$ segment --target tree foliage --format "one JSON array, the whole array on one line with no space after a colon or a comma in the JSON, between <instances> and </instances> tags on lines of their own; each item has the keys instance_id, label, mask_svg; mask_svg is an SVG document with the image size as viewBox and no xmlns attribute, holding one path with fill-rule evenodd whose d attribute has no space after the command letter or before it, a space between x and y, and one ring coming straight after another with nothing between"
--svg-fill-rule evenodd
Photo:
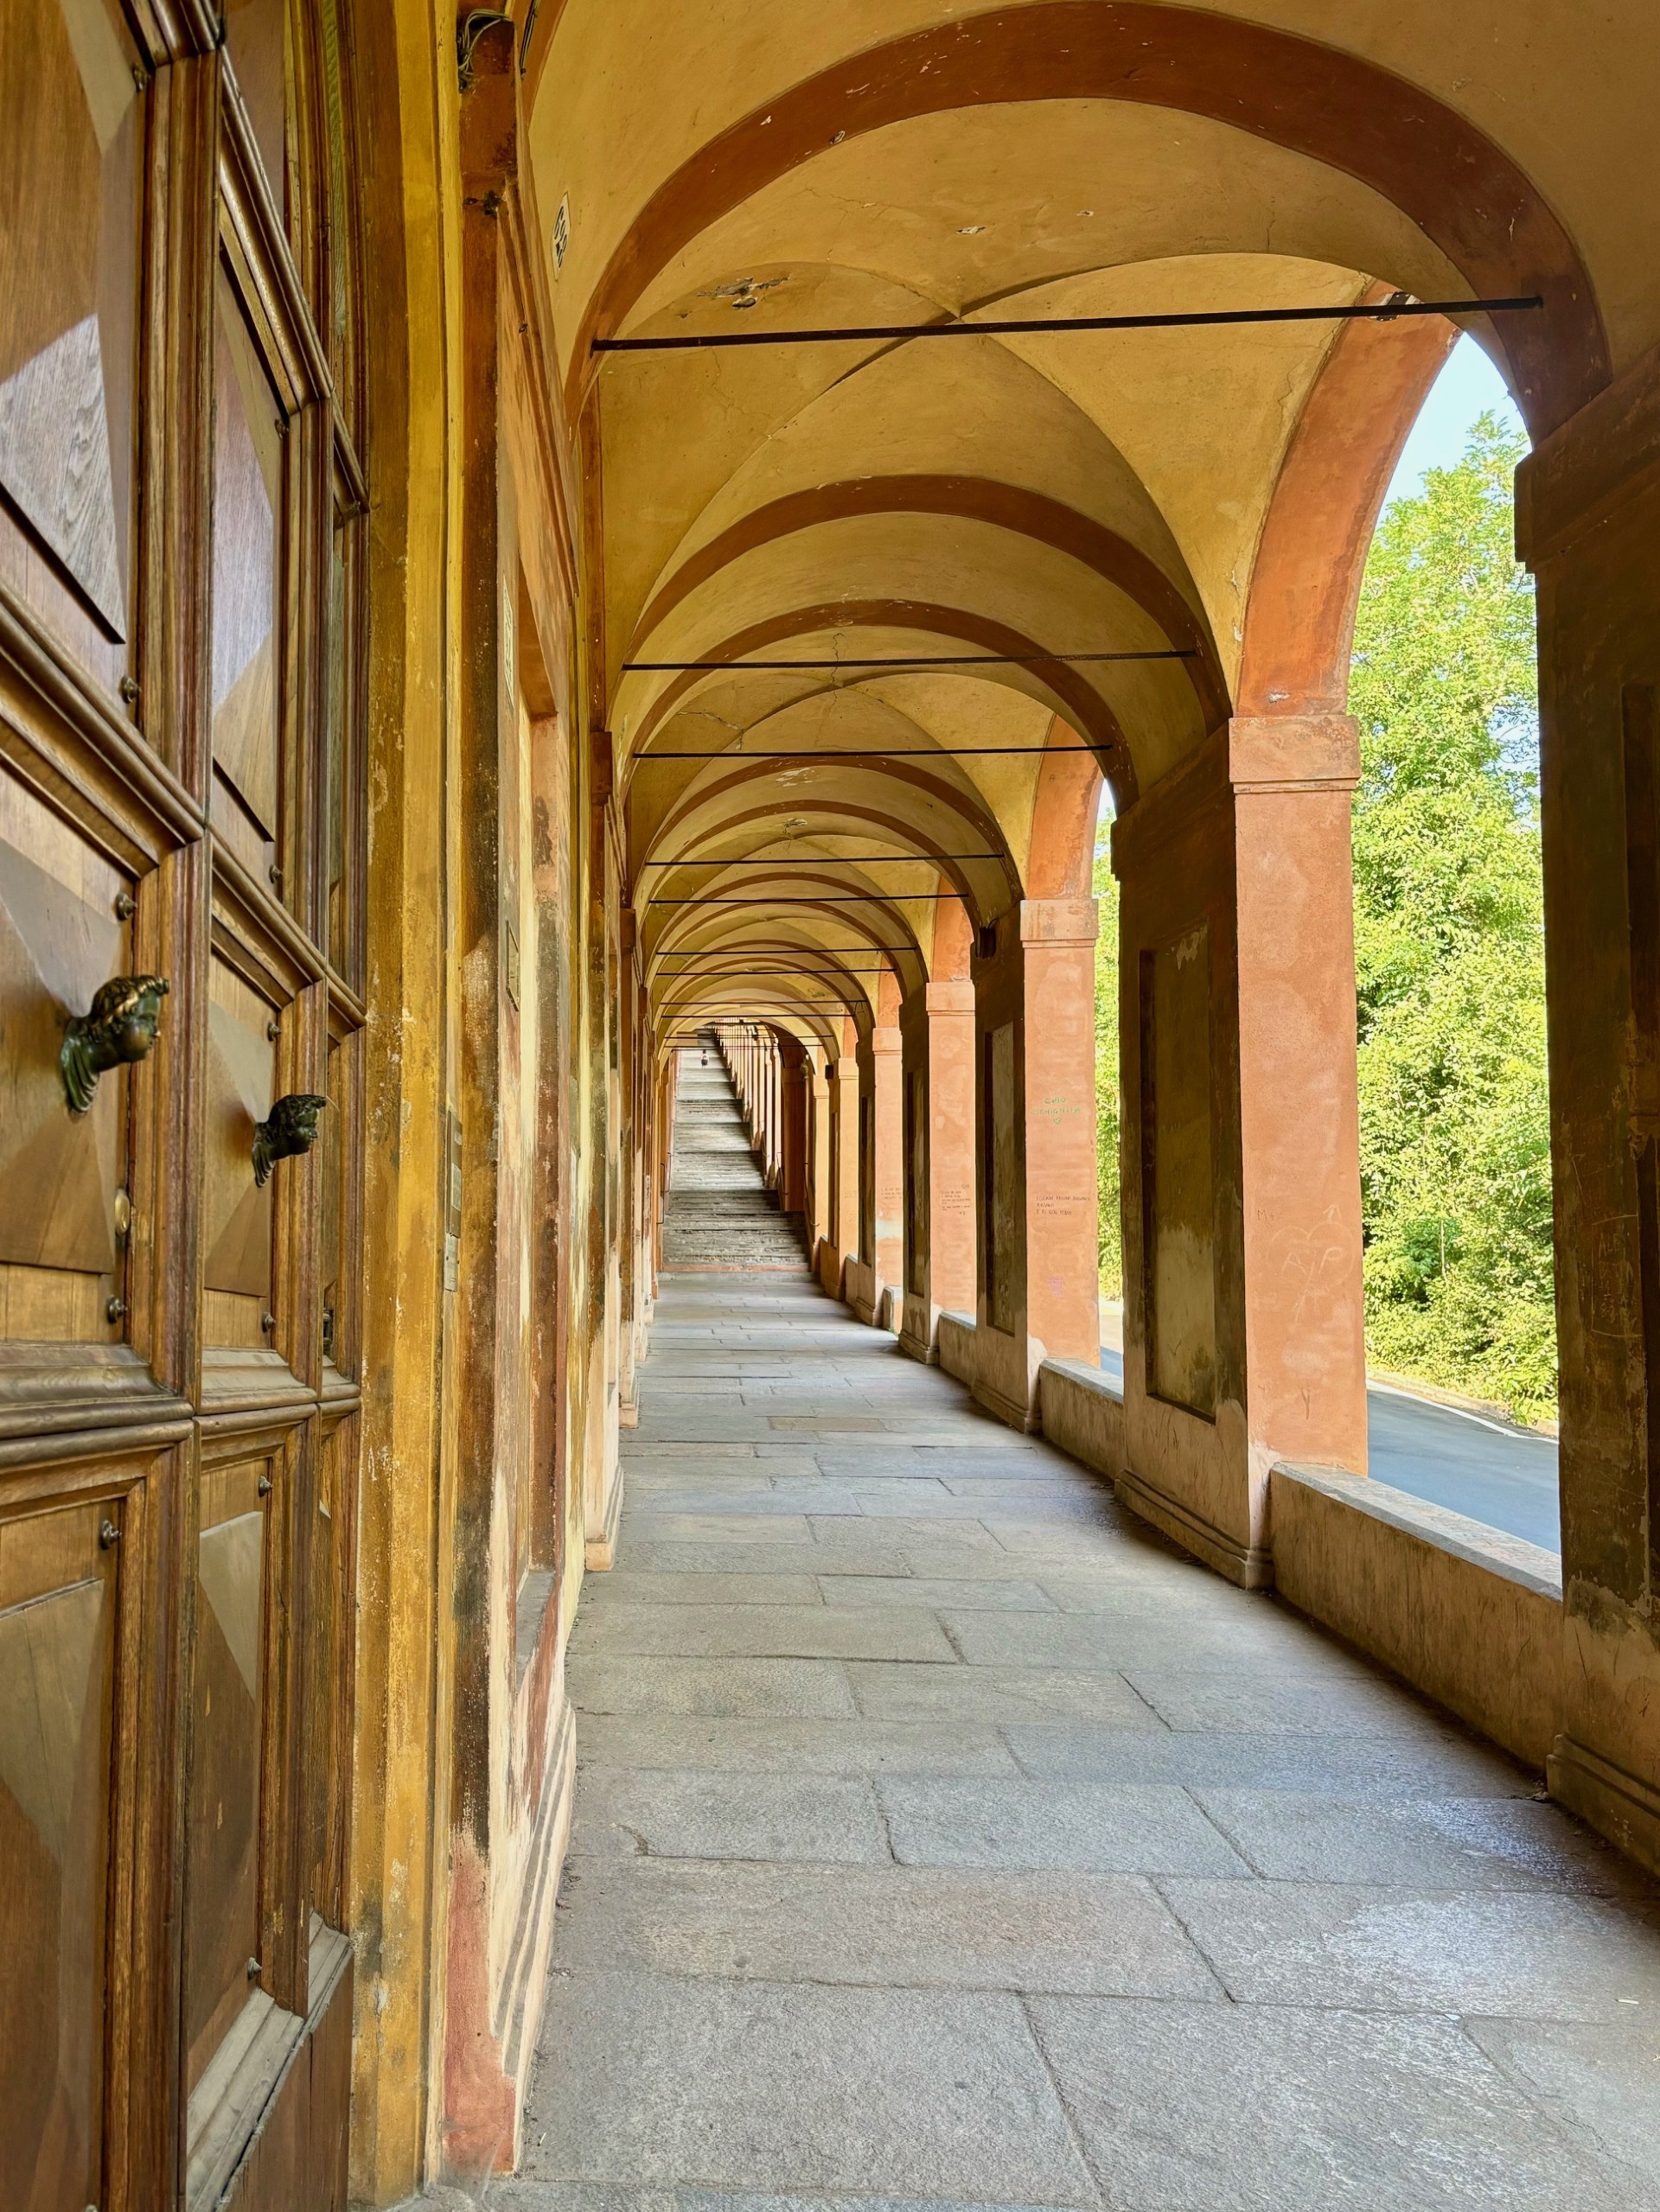
<instances>
[{"instance_id":1,"label":"tree foliage","mask_svg":"<svg viewBox=\"0 0 1660 2212\"><path fill-rule=\"evenodd\" d=\"M1536 706L1532 587L1512 554L1511 474L1525 446L1489 414L1479 420L1457 466L1427 472L1422 493L1389 507L1372 545L1358 608L1350 703L1361 727L1362 776L1353 813L1362 1163L1369 1343L1375 1361L1493 1399L1529 1417L1554 1411L1555 1379L1541 866L1534 734Z\"/></svg>"},{"instance_id":2,"label":"tree foliage","mask_svg":"<svg viewBox=\"0 0 1660 2212\"><path fill-rule=\"evenodd\" d=\"M1427 471L1422 492L1389 507L1371 548L1357 612L1350 704L1360 724L1362 775L1353 812L1361 1147L1369 1349L1374 1364L1484 1396L1531 1418L1555 1412L1553 1280L1532 590L1513 557L1510 479L1524 445L1490 414L1480 418L1457 466ZM1097 1119L1102 1287L1120 1291L1117 896L1102 838L1095 870L1101 915L1096 974Z\"/></svg>"}]
</instances>

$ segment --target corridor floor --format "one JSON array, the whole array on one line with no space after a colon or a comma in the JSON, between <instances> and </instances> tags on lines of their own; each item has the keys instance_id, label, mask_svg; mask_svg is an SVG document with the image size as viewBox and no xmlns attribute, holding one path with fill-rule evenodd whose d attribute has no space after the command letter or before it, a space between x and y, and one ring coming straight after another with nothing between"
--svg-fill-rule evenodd
<instances>
[{"instance_id":1,"label":"corridor floor","mask_svg":"<svg viewBox=\"0 0 1660 2212\"><path fill-rule=\"evenodd\" d=\"M1165 1546L1116 1506L1109 1488L1050 1448L980 1417L961 1388L855 1322L802 1273L666 1277L628 1462L619 1566L587 1586L569 1661L581 1763L520 2177L493 2185L488 2203L520 2212L894 2212L894 2207L1331 2208L1559 2207L1587 2212L1660 2206L1660 1929L1652 1886L1547 1801L1528 1775L1270 1599L1239 1593Z\"/></svg>"}]
</instances>

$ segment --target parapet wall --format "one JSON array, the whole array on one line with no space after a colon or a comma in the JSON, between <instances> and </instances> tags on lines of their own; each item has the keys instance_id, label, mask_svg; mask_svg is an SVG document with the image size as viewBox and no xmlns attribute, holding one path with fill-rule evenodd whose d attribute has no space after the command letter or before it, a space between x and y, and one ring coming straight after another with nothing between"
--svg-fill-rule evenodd
<instances>
[{"instance_id":1,"label":"parapet wall","mask_svg":"<svg viewBox=\"0 0 1660 2212\"><path fill-rule=\"evenodd\" d=\"M1269 1515L1273 1584L1288 1603L1350 1641L1529 1765L1542 1770L1561 1724L1563 1629L1560 1561L1555 1554L1366 1477L1339 1469L1279 1463L1271 1469ZM1122 1394L1102 1375L1077 1363L1050 1361L1040 1371L1039 1394L1044 1433L1058 1447L1118 1483L1127 1473ZM973 1375L973 1333L961 1317L946 1316L941 1323L942 1362L953 1374ZM1119 1495L1133 1508L1140 1494L1125 1481Z\"/></svg>"}]
</instances>

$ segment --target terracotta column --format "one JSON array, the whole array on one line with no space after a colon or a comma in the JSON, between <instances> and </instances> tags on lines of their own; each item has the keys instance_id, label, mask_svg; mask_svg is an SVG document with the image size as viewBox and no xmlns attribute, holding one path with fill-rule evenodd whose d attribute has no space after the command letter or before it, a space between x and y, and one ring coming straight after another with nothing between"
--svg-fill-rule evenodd
<instances>
[{"instance_id":1,"label":"terracotta column","mask_svg":"<svg viewBox=\"0 0 1660 2212\"><path fill-rule=\"evenodd\" d=\"M760 1063L759 1067L758 1104L763 1179L770 1185L775 1180L776 1144L775 1079L776 1074L776 1049L770 1029L763 1028L759 1036Z\"/></svg>"},{"instance_id":2,"label":"terracotta column","mask_svg":"<svg viewBox=\"0 0 1660 2212\"><path fill-rule=\"evenodd\" d=\"M976 1156L980 1172L974 1395L1002 1418L1025 1428L1037 1425L1037 1375L1045 1358L1064 1358L1099 1364L1099 1329L1094 1083L1094 949L1098 919L1093 898L1030 899L998 924L996 951L975 956L974 978L978 1043Z\"/></svg>"},{"instance_id":3,"label":"terracotta column","mask_svg":"<svg viewBox=\"0 0 1660 2212\"><path fill-rule=\"evenodd\" d=\"M781 1042L780 1106L780 1167L779 1187L782 1209L787 1214L804 1214L807 1202L808 1081L807 1055L803 1047L793 1038Z\"/></svg>"},{"instance_id":4,"label":"terracotta column","mask_svg":"<svg viewBox=\"0 0 1660 2212\"><path fill-rule=\"evenodd\" d=\"M906 1213L905 1288L901 1344L911 1355L930 1362L937 1360L937 1323L942 1310L974 1315L976 1298L974 1100L975 1072L974 989L967 979L931 981L908 1003L902 1017Z\"/></svg>"},{"instance_id":5,"label":"terracotta column","mask_svg":"<svg viewBox=\"0 0 1660 2212\"><path fill-rule=\"evenodd\" d=\"M1147 793L1114 826L1114 857L1121 883L1120 1035L1125 1098L1126 1501L1220 1571L1249 1587L1268 1580L1267 1472L1277 1457L1365 1469L1366 1443L1350 814L1358 755L1353 724L1344 715L1235 718L1183 770Z\"/></svg>"},{"instance_id":6,"label":"terracotta column","mask_svg":"<svg viewBox=\"0 0 1660 2212\"><path fill-rule=\"evenodd\" d=\"M809 1127L809 1245L814 1268L818 1269L820 1249L830 1236L830 1150L832 1123L829 1103L829 1084L820 1053L815 1049L808 1054L807 1076Z\"/></svg>"},{"instance_id":7,"label":"terracotta column","mask_svg":"<svg viewBox=\"0 0 1660 2212\"><path fill-rule=\"evenodd\" d=\"M1660 1869L1660 351L1653 351L1535 449L1517 472L1517 545L1537 579L1550 1093L1555 1179L1565 1652L1562 1725L1549 1766L1552 1792L1653 1869Z\"/></svg>"},{"instance_id":8,"label":"terracotta column","mask_svg":"<svg viewBox=\"0 0 1660 2212\"><path fill-rule=\"evenodd\" d=\"M777 1039L777 1030L766 1032L766 1178L776 1191L783 1182L783 1053Z\"/></svg>"},{"instance_id":9,"label":"terracotta column","mask_svg":"<svg viewBox=\"0 0 1660 2212\"><path fill-rule=\"evenodd\" d=\"M861 1157L859 1267L850 1299L857 1316L868 1324L880 1325L886 1290L903 1288L903 1189L902 1037L897 1023L876 1026L859 1046L861 1119L868 1138Z\"/></svg>"},{"instance_id":10,"label":"terracotta column","mask_svg":"<svg viewBox=\"0 0 1660 2212\"><path fill-rule=\"evenodd\" d=\"M844 1275L849 1262L858 1262L859 1172L859 1065L854 1055L845 1050L832 1066L830 1080L833 1091L831 1226L821 1278L835 1296L844 1296Z\"/></svg>"}]
</instances>

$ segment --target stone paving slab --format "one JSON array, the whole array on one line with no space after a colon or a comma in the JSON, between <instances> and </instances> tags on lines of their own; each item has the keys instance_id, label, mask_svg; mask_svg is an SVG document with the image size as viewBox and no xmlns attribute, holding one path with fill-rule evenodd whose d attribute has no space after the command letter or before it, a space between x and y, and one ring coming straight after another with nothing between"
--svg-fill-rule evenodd
<instances>
[{"instance_id":1,"label":"stone paving slab","mask_svg":"<svg viewBox=\"0 0 1660 2212\"><path fill-rule=\"evenodd\" d=\"M1162 1727L1116 1728L1057 1723L1005 1726L1000 1735L1024 1770L1035 1776L1177 1783L1196 1790L1251 1788L1285 1795L1308 1793L1357 1802L1396 1804L1411 1798L1529 1797L1538 1793L1538 1778L1493 1747L1476 1745L1452 1727L1399 1735L1172 1731Z\"/></svg>"},{"instance_id":2,"label":"stone paving slab","mask_svg":"<svg viewBox=\"0 0 1660 2212\"><path fill-rule=\"evenodd\" d=\"M1172 1729L1213 1731L1221 1728L1293 1733L1415 1734L1440 1727L1439 1719L1426 1705L1379 1675L1356 1675L1349 1654L1334 1654L1330 1671L1304 1666L1296 1671L1219 1654L1210 1668L1135 1663L1123 1669L1124 1677L1138 1695Z\"/></svg>"},{"instance_id":3,"label":"stone paving slab","mask_svg":"<svg viewBox=\"0 0 1660 2212\"><path fill-rule=\"evenodd\" d=\"M571 1696L578 1712L660 1713L852 1717L857 1711L844 1667L834 1661L793 1659L646 1657L602 1652L572 1655L566 1662Z\"/></svg>"},{"instance_id":4,"label":"stone paving slab","mask_svg":"<svg viewBox=\"0 0 1660 2212\"><path fill-rule=\"evenodd\" d=\"M729 1488L718 1481L706 1484L695 1478L674 1493L677 1517L737 1514L785 1516L807 1513L827 1516L859 1516L865 1510L861 1496L848 1488L805 1482L801 1477L768 1477L764 1487ZM625 1518L642 1518L662 1510L667 1493L661 1490L629 1501L625 1489Z\"/></svg>"},{"instance_id":5,"label":"stone paving slab","mask_svg":"<svg viewBox=\"0 0 1660 2212\"><path fill-rule=\"evenodd\" d=\"M1002 1734L994 1727L949 1723L692 1717L681 1714L637 1716L587 1714L578 1734L578 1765L704 1769L724 1771L876 1775L880 1773L1016 1775L1022 1771Z\"/></svg>"},{"instance_id":6,"label":"stone paving slab","mask_svg":"<svg viewBox=\"0 0 1660 2212\"><path fill-rule=\"evenodd\" d=\"M718 1606L610 1604L578 1620L571 1648L585 1654L609 1652L668 1656L729 1655L748 1657L872 1659L956 1664L956 1653L936 1618L924 1608L828 1606L812 1601L796 1606Z\"/></svg>"},{"instance_id":7,"label":"stone paving slab","mask_svg":"<svg viewBox=\"0 0 1660 2212\"><path fill-rule=\"evenodd\" d=\"M1037 1584L1015 1579L984 1580L924 1577L866 1577L840 1575L820 1578L820 1591L824 1602L839 1606L882 1605L921 1606L949 1612L984 1610L1029 1612L1054 1612L1054 1603Z\"/></svg>"},{"instance_id":8,"label":"stone paving slab","mask_svg":"<svg viewBox=\"0 0 1660 2212\"><path fill-rule=\"evenodd\" d=\"M650 1856L678 1859L890 1863L891 1858L885 1826L872 1787L866 1781L795 1773L744 1774L615 1769L587 1772L574 1820L570 1847L573 1858Z\"/></svg>"},{"instance_id":9,"label":"stone paving slab","mask_svg":"<svg viewBox=\"0 0 1660 2212\"><path fill-rule=\"evenodd\" d=\"M1237 1891L1232 1883L1175 1878L1160 1883L1162 1891L1234 1998L1246 2004L1355 2006L1370 2010L1513 2016L1537 2020L1617 2022L1635 2012L1660 2032L1660 1909L1569 1895L1516 1891L1473 1894L1340 1884L1260 1882Z\"/></svg>"},{"instance_id":10,"label":"stone paving slab","mask_svg":"<svg viewBox=\"0 0 1660 2212\"><path fill-rule=\"evenodd\" d=\"M444 2197L464 2212L476 2204L498 2212L1045 2212L1045 2207L996 2205L985 2200L903 2199L840 2194L757 2194L748 2190L616 2187L580 2182L539 2182L505 2177L490 2184L485 2197Z\"/></svg>"},{"instance_id":11,"label":"stone paving slab","mask_svg":"<svg viewBox=\"0 0 1660 2212\"><path fill-rule=\"evenodd\" d=\"M1264 1674L1314 1677L1324 1686L1336 1676L1357 1687L1373 1688L1374 1678L1360 1661L1330 1659L1279 1612L1243 1618L1214 1614L1198 1604L1159 1612L1141 1606L1109 1614L1032 1616L946 1609L941 1616L957 1650L968 1665L1052 1667L1122 1671L1135 1679L1144 1668L1151 1678L1200 1673L1211 1663L1248 1662Z\"/></svg>"},{"instance_id":12,"label":"stone paving slab","mask_svg":"<svg viewBox=\"0 0 1660 2212\"><path fill-rule=\"evenodd\" d=\"M1632 2201L1650 2203L1660 2178L1660 2049L1654 2027L1472 2018L1464 2023L1465 2032L1510 2081L1536 2100L1568 2135L1594 2153L1619 2161L1650 2186Z\"/></svg>"},{"instance_id":13,"label":"stone paving slab","mask_svg":"<svg viewBox=\"0 0 1660 2212\"><path fill-rule=\"evenodd\" d=\"M524 2124L529 2174L635 2184L695 2181L706 2187L897 2195L1086 2208L1100 2202L1018 1998L1003 1994L680 1979L636 1971L566 1973L556 1965Z\"/></svg>"},{"instance_id":14,"label":"stone paving slab","mask_svg":"<svg viewBox=\"0 0 1660 2212\"><path fill-rule=\"evenodd\" d=\"M797 1511L765 1513L679 1513L659 1509L661 1494L654 1494L649 1506L639 1506L625 1512L624 1518L631 1537L642 1544L684 1543L800 1543L810 1540L813 1532L805 1515Z\"/></svg>"},{"instance_id":15,"label":"stone paving slab","mask_svg":"<svg viewBox=\"0 0 1660 2212\"><path fill-rule=\"evenodd\" d=\"M1194 1800L1258 1873L1271 1880L1367 1883L1428 1889L1545 1889L1594 1895L1652 1897L1657 1884L1600 1838L1563 1821L1552 1806L1526 1800L1445 1797L1405 1803L1363 1802L1318 1794L1197 1787Z\"/></svg>"},{"instance_id":16,"label":"stone paving slab","mask_svg":"<svg viewBox=\"0 0 1660 2212\"><path fill-rule=\"evenodd\" d=\"M626 1555L631 1567L655 1576L713 1573L735 1577L784 1573L820 1578L848 1574L859 1578L910 1578L913 1554L882 1540L884 1533L853 1526L843 1542L773 1543L662 1540L642 1538L631 1532Z\"/></svg>"},{"instance_id":17,"label":"stone paving slab","mask_svg":"<svg viewBox=\"0 0 1660 2212\"><path fill-rule=\"evenodd\" d=\"M1655 2198L1626 2195L1635 2177L1585 2157L1452 2021L1332 2011L1039 1997L1031 2012L1108 2204L1150 2212L1286 2212L1286 2207L1363 2207L1363 2212L1421 2212L1424 2207L1469 2207L1469 2212L1609 2212Z\"/></svg>"},{"instance_id":18,"label":"stone paving slab","mask_svg":"<svg viewBox=\"0 0 1660 2212\"><path fill-rule=\"evenodd\" d=\"M935 1866L1069 1870L1163 1875L1246 1876L1253 1871L1185 1791L1175 1786L909 1779L893 1779L877 1785L895 1858L903 1864Z\"/></svg>"},{"instance_id":19,"label":"stone paving slab","mask_svg":"<svg viewBox=\"0 0 1660 2212\"><path fill-rule=\"evenodd\" d=\"M562 1891L561 1964L571 1968L627 1967L683 1976L716 1976L862 1986L913 1986L1168 1997L1223 2001L1221 1986L1152 1884L1134 1876L1071 1872L954 1871L887 1865L780 1866L633 1858L624 1861L582 1860Z\"/></svg>"},{"instance_id":20,"label":"stone paving slab","mask_svg":"<svg viewBox=\"0 0 1660 2212\"><path fill-rule=\"evenodd\" d=\"M945 1670L867 1661L851 1664L846 1673L860 1712L869 1718L895 1719L957 1719L1005 1724L1043 1719L1088 1720L1120 1729L1164 1730L1165 1724L1123 1679L1107 1673L1047 1669L984 1667Z\"/></svg>"},{"instance_id":21,"label":"stone paving slab","mask_svg":"<svg viewBox=\"0 0 1660 2212\"><path fill-rule=\"evenodd\" d=\"M823 1602L820 1583L821 1569L813 1572L733 1571L725 1568L699 1571L647 1571L630 1569L613 1569L606 1578L608 1605L731 1606L736 1604L808 1606ZM854 1578L858 1589L881 1585L881 1577ZM769 1546L762 1555L769 1559L777 1555ZM723 1556L718 1548L711 1556ZM630 1559L638 1556L631 1546Z\"/></svg>"}]
</instances>

